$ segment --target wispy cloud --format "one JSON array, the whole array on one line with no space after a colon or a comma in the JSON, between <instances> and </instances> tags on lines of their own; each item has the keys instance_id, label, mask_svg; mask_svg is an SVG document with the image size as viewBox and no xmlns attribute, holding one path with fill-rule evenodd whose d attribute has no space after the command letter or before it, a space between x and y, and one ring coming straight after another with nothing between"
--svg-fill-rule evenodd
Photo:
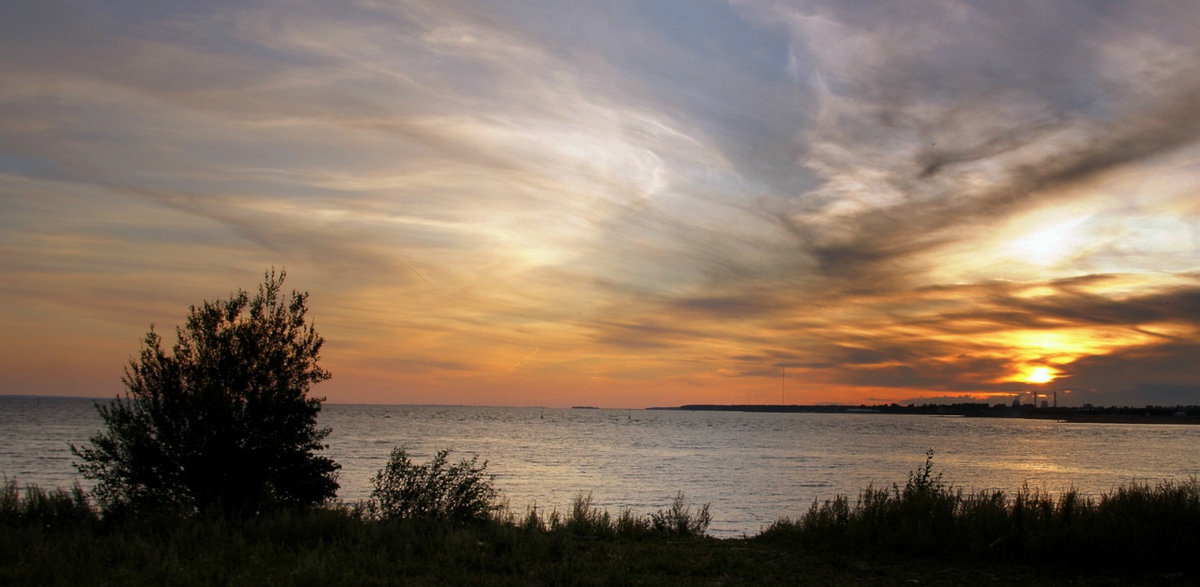
<instances>
[{"instance_id":1,"label":"wispy cloud","mask_svg":"<svg viewBox=\"0 0 1200 587\"><path fill-rule=\"evenodd\" d=\"M857 401L1016 391L1034 366L1054 368L1058 385L1107 393L1200 389L1182 361L1197 337L1200 235L1200 39L1193 24L1200 12L1185 1L1146 5L820 2L639 3L267 2L145 7L125 2L7 3L0 8L0 317L7 331L3 387L74 391L86 372L109 394L145 325L177 323L188 304L252 284L266 266L286 266L296 286L312 291L318 327L328 338L331 399L633 405L774 398L774 378L785 365L817 401ZM76 338L102 350L61 382L41 352Z\"/></svg>"}]
</instances>

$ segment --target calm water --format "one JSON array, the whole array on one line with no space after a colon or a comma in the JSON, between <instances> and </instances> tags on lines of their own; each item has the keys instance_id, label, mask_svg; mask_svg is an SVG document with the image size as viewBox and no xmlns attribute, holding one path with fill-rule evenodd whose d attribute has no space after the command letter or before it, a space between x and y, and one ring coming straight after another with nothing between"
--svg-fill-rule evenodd
<instances>
[{"instance_id":1,"label":"calm water","mask_svg":"<svg viewBox=\"0 0 1200 587\"><path fill-rule=\"evenodd\" d=\"M1200 426L1171 425L1076 424L1012 419L981 419L865 414L797 414L410 406L330 405L322 410L322 425L332 426L329 455L342 465L340 498L348 501L367 497L371 476L384 464L392 446L404 446L421 462L443 447L455 451L452 460L479 453L515 512L530 506L564 511L576 495L591 493L596 503L614 513L626 506L642 514L666 507L679 490L694 504L710 502L714 520L709 532L720 537L756 533L778 517L799 515L815 500L855 494L868 484L904 483L909 472L924 463L924 451L933 448L935 468L950 482L967 490L1019 488L1023 483L1056 492L1073 487L1086 494L1100 494L1126 482L1180 479L1200 474ZM0 397L0 474L45 487L68 486L76 480L68 444L82 444L101 425L89 399Z\"/></svg>"}]
</instances>

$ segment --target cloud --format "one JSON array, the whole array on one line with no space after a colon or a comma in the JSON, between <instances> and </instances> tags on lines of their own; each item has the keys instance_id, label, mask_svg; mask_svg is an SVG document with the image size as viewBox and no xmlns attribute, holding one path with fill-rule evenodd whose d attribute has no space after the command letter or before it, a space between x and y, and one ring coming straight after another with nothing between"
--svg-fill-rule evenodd
<instances>
[{"instance_id":1,"label":"cloud","mask_svg":"<svg viewBox=\"0 0 1200 587\"><path fill-rule=\"evenodd\" d=\"M1083 405L1136 407L1151 406L1191 406L1200 405L1200 387L1193 384L1180 385L1164 384L1137 384L1135 387L1109 391L1083 390L1059 397L1060 402L1069 401L1071 405Z\"/></svg>"},{"instance_id":2,"label":"cloud","mask_svg":"<svg viewBox=\"0 0 1200 587\"><path fill-rule=\"evenodd\" d=\"M906 5L903 10L854 4L809 5L801 9L769 3L741 3L742 7L761 21L785 22L798 58L811 62L807 82L819 86L819 109L803 163L821 179L820 185L794 199L780 217L825 273L833 277L861 276L875 283L922 269L922 259L972 236L977 229L1066 195L1065 187L1094 180L1111 170L1133 165L1197 142L1196 58L1200 45L1176 20L1180 12L1171 7L1129 14L1083 10L1080 6L1022 7L955 4Z\"/></svg>"},{"instance_id":3,"label":"cloud","mask_svg":"<svg viewBox=\"0 0 1200 587\"><path fill-rule=\"evenodd\" d=\"M1083 357L1069 365L1071 375L1056 383L1068 388L1083 391L1127 392L1150 386L1168 386L1197 388L1194 373L1194 358L1199 347L1193 340L1166 340L1150 344L1122 348L1106 354Z\"/></svg>"},{"instance_id":4,"label":"cloud","mask_svg":"<svg viewBox=\"0 0 1200 587\"><path fill-rule=\"evenodd\" d=\"M534 381L596 380L739 395L785 366L832 398L913 397L915 390L959 394L1010 389L1034 366L1053 367L1066 379L1099 388L1190 384L1185 372L1161 380L1137 366L1167 368L1196 335L1200 168L1200 44L1187 1L1148 5L805 2L744 1L672 5L625 2L571 4L423 2L257 2L143 7L124 2L9 3L0 8L0 245L5 323L35 333L28 315L59 315L54 344L67 342L72 320L114 324L114 341L189 304L250 282L267 266L283 266L324 312L331 356L363 397L404 371L403 387L513 389ZM1128 377L1103 378L1118 362Z\"/></svg>"}]
</instances>

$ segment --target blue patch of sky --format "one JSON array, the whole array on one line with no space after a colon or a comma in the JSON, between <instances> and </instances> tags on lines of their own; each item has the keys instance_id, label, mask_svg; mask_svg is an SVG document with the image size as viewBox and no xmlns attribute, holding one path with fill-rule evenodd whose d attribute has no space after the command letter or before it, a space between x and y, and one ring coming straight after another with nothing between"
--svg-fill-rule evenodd
<instances>
[{"instance_id":1,"label":"blue patch of sky","mask_svg":"<svg viewBox=\"0 0 1200 587\"><path fill-rule=\"evenodd\" d=\"M55 170L56 165L53 160L10 153L0 152L0 173L10 174L29 177L36 177L46 175Z\"/></svg>"}]
</instances>

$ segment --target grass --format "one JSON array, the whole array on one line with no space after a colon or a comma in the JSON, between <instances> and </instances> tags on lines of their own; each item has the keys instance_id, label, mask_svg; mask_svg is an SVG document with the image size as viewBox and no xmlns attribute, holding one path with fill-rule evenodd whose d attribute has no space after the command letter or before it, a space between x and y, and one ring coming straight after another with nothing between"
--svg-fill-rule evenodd
<instances>
[{"instance_id":1,"label":"grass","mask_svg":"<svg viewBox=\"0 0 1200 587\"><path fill-rule=\"evenodd\" d=\"M99 514L90 502L86 494L77 483L69 492L58 488L50 491L34 486L27 487L23 493L14 480L6 480L0 488L0 528L27 527L85 526L99 522Z\"/></svg>"},{"instance_id":2,"label":"grass","mask_svg":"<svg viewBox=\"0 0 1200 587\"><path fill-rule=\"evenodd\" d=\"M1151 584L1195 581L1200 564L1193 555L1200 543L1200 483L1129 484L1093 500L1068 492L1057 497L1023 487L1010 496L1003 492L969 494L944 483L933 471L931 455L903 486L864 489L854 502L843 496L815 504L797 520L780 520L753 538L719 540L704 536L709 507L691 508L680 494L668 508L643 516L626 509L614 515L595 507L590 496L579 496L566 512L527 510L522 516L506 510L483 519L469 521L426 518L378 519L361 504L342 504L306 511L280 511L249 519L189 518L101 514L81 490L20 489L10 480L0 490L0 584L217 584L242 585L529 584L533 585L658 584L730 585L774 583L805 584Z\"/></svg>"},{"instance_id":3,"label":"grass","mask_svg":"<svg viewBox=\"0 0 1200 587\"><path fill-rule=\"evenodd\" d=\"M1200 569L1200 561L1194 556L1200 547L1200 483L1194 478L1181 482L1164 482L1154 485L1134 483L1117 489L1094 500L1071 490L1057 496L1025 486L1011 496L1002 491L968 494L942 482L941 476L932 473L932 452L923 467L912 473L904 488L894 484L890 489L866 488L852 507L845 496L813 505L799 520L780 519L755 539L830 551L849 549L865 552L975 560L1021 560L1035 563L1137 569Z\"/></svg>"},{"instance_id":4,"label":"grass","mask_svg":"<svg viewBox=\"0 0 1200 587\"><path fill-rule=\"evenodd\" d=\"M711 520L708 503L693 511L682 492L674 497L669 509L662 510L643 516L635 514L630 508L623 509L616 517L594 506L591 494L575 497L566 515L561 515L555 510L544 517L531 507L522 518L518 518L508 511L494 519L499 523L520 528L525 531L555 534L564 533L578 539L635 540L670 538L703 538Z\"/></svg>"}]
</instances>

